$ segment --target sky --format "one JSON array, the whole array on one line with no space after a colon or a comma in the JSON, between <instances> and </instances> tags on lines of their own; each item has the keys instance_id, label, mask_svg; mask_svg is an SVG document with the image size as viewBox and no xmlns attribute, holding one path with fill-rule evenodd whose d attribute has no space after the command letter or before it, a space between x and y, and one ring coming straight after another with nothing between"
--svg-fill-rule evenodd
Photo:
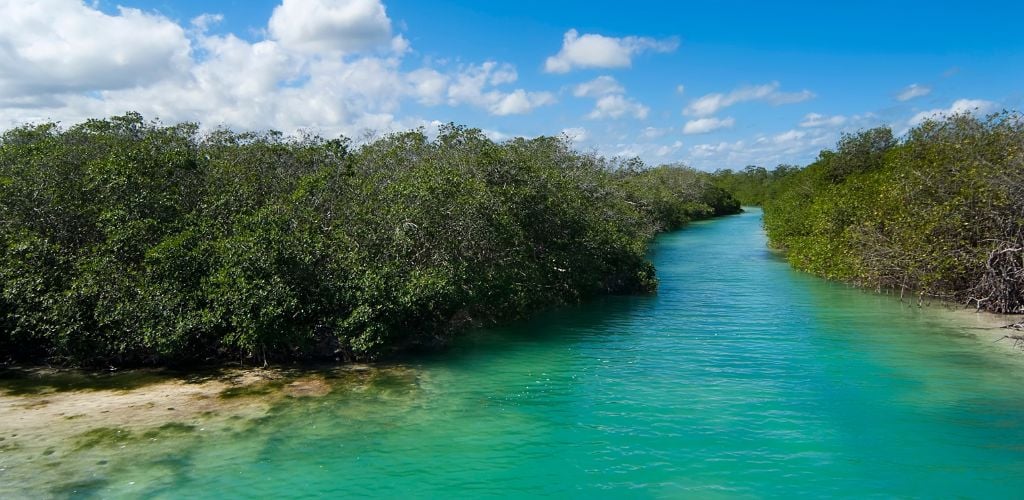
<instances>
[{"instance_id":1,"label":"sky","mask_svg":"<svg viewBox=\"0 0 1024 500\"><path fill-rule=\"evenodd\" d=\"M55 120L66 125L134 110L165 123L190 121L242 130L308 131L331 137L341 134L357 140L422 126L429 133L447 121L480 128L494 140L562 134L570 138L577 149L609 156L640 157L649 164L682 163L704 170L808 163L845 133L885 124L900 133L930 117L959 112L982 114L1024 108L1024 38L1018 35L1024 2L859 1L855 2L628 1L310 0L0 0L0 128Z\"/></svg>"}]
</instances>

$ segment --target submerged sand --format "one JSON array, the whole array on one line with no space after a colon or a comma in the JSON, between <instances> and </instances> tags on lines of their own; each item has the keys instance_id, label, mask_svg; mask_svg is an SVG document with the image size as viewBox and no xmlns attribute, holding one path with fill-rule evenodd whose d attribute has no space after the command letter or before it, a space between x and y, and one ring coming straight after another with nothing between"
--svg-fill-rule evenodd
<instances>
[{"instance_id":1,"label":"submerged sand","mask_svg":"<svg viewBox=\"0 0 1024 500\"><path fill-rule=\"evenodd\" d=\"M96 485L90 482L103 481L105 467L122 467L131 460L153 464L153 457L171 456L209 439L235 439L258 427L284 402L359 392L377 384L376 389L386 388L397 379L402 387L416 386L424 373L406 366L349 365L340 367L300 369L273 368L263 369L223 369L202 373L179 374L156 370L145 370L104 374L38 370L0 372L0 498L75 495ZM1012 349L1020 353L1020 346L1003 337L1021 333L1003 327L1021 321L1021 316L998 315L933 303L925 312L959 327L999 352Z\"/></svg>"},{"instance_id":2,"label":"submerged sand","mask_svg":"<svg viewBox=\"0 0 1024 500\"><path fill-rule=\"evenodd\" d=\"M87 490L90 482L101 476L102 467L139 453L170 455L178 448L185 449L200 440L236 433L258 424L278 404L288 399L324 397L335 390L356 391L383 375L408 372L409 368L351 365L326 369L228 369L197 376L145 370L111 374L95 374L46 370L7 371L0 380L0 498L74 495L79 487ZM130 446L132 453L117 453Z\"/></svg>"},{"instance_id":3,"label":"submerged sand","mask_svg":"<svg viewBox=\"0 0 1024 500\"><path fill-rule=\"evenodd\" d=\"M935 310L935 314L955 325L961 326L984 341L990 341L996 346L1021 352L1023 345L1010 337L1024 335L1024 331L1008 328L1008 326L1021 323L1024 319L1023 315L1014 315L996 314L950 304L943 304L938 306L923 306L931 310Z\"/></svg>"}]
</instances>

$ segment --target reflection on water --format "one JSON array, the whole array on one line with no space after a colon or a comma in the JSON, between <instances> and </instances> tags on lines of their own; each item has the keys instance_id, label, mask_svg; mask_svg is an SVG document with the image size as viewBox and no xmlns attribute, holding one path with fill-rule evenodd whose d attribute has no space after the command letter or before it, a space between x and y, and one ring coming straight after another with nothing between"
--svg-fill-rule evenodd
<instances>
[{"instance_id":1,"label":"reflection on water","mask_svg":"<svg viewBox=\"0 0 1024 500\"><path fill-rule=\"evenodd\" d=\"M796 273L765 249L758 211L702 224L660 238L653 254L662 284L657 296L606 298L583 306L547 313L527 323L469 334L451 350L391 367L329 369L239 381L214 377L195 384L114 387L133 411L86 424L60 439L27 444L0 427L0 497L48 490L52 495L119 497L354 496L547 495L712 496L856 495L861 496L1012 496L1024 491L1024 355L997 343L991 331L951 319L954 314L937 308L921 308ZM23 390L7 400L24 406L3 416L47 411L49 405L68 405L59 393L32 398ZM154 393L183 406L176 420L158 413ZM52 438L77 420L47 428Z\"/></svg>"}]
</instances>

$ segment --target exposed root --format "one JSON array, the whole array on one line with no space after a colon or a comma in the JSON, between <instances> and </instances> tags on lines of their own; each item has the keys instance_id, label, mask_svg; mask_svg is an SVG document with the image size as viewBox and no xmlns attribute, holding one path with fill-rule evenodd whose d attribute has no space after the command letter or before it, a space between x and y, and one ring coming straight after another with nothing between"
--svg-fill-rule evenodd
<instances>
[{"instance_id":1,"label":"exposed root","mask_svg":"<svg viewBox=\"0 0 1024 500\"><path fill-rule=\"evenodd\" d=\"M1020 313L1024 307L1024 247L1011 242L1000 242L996 249L990 252L984 272L970 293L972 296L968 302L975 302L979 309L984 309L998 313Z\"/></svg>"},{"instance_id":2,"label":"exposed root","mask_svg":"<svg viewBox=\"0 0 1024 500\"><path fill-rule=\"evenodd\" d=\"M1012 334L1011 335L1007 335L1001 338L997 341L1008 339L1012 340L1014 347L1024 349L1024 335ZM1001 328L1014 330L1019 331L1024 331L1024 322L1018 322L1018 323L1007 325Z\"/></svg>"}]
</instances>

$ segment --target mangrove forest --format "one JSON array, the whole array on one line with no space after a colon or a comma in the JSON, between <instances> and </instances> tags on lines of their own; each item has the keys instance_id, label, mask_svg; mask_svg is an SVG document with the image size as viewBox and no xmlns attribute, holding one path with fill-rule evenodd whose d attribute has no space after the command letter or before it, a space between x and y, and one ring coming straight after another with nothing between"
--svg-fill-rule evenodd
<instances>
[{"instance_id":1,"label":"mangrove forest","mask_svg":"<svg viewBox=\"0 0 1024 500\"><path fill-rule=\"evenodd\" d=\"M704 173L680 166L645 167L639 160L611 160L574 151L566 138L546 137L493 142L479 130L447 124L432 138L422 130L391 134L355 146L349 139L200 129L197 124L164 125L130 114L63 127L49 122L7 130L0 138L0 353L8 359L88 366L163 364L233 360L376 359L396 352L442 345L464 328L520 317L601 294L650 293L658 282L646 252L654 235L699 219L740 212L739 202Z\"/></svg>"}]
</instances>

